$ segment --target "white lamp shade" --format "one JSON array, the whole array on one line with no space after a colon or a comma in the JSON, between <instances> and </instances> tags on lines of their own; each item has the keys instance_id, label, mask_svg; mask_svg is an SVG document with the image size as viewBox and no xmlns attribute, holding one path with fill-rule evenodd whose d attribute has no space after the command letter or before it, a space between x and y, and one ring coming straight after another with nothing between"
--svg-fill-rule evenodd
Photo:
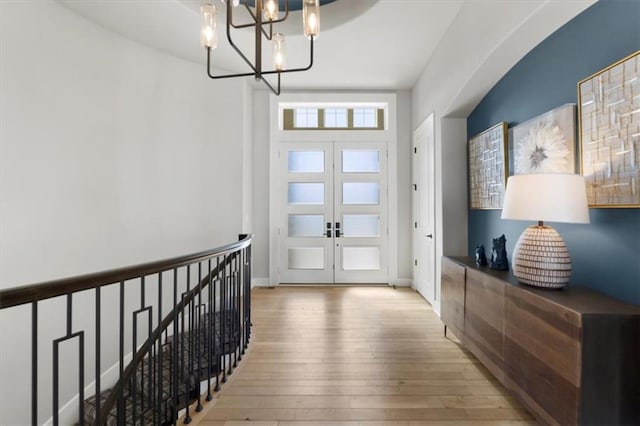
<instances>
[{"instance_id":1,"label":"white lamp shade","mask_svg":"<svg viewBox=\"0 0 640 426\"><path fill-rule=\"evenodd\" d=\"M589 223L589 213L584 176L573 174L531 174L529 175L516 175L508 178L501 218L518 220L573 223Z\"/></svg>"}]
</instances>

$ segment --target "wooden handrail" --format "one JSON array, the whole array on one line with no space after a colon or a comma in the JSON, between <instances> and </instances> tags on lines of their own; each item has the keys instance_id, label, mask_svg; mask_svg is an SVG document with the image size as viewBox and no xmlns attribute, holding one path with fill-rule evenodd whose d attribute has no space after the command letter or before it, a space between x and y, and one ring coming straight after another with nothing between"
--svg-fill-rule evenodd
<instances>
[{"instance_id":1,"label":"wooden handrail","mask_svg":"<svg viewBox=\"0 0 640 426\"><path fill-rule=\"evenodd\" d=\"M187 255L94 273L29 285L0 290L0 310L11 307L99 287L168 270L213 257L228 254L249 246L252 240L252 235L244 235L240 241L232 243L215 248Z\"/></svg>"}]
</instances>

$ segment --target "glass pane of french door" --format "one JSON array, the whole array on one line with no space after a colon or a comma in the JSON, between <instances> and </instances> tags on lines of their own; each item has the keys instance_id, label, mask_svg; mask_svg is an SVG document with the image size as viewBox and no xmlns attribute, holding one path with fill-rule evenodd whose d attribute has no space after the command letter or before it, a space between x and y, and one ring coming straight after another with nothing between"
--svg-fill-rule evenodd
<instances>
[{"instance_id":1,"label":"glass pane of french door","mask_svg":"<svg viewBox=\"0 0 640 426\"><path fill-rule=\"evenodd\" d=\"M361 142L328 142L306 143L282 143L280 152L284 209L279 234L279 270L281 283L383 283L388 281L387 226L387 185L386 144Z\"/></svg>"}]
</instances>

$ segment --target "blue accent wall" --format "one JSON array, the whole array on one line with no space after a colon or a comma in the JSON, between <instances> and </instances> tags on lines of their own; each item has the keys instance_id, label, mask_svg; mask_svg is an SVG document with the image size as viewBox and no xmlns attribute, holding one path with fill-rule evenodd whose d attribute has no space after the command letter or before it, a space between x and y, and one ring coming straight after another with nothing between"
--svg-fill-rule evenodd
<instances>
[{"instance_id":1,"label":"blue accent wall","mask_svg":"<svg viewBox=\"0 0 640 426\"><path fill-rule=\"evenodd\" d=\"M468 135L473 136L503 120L511 127L566 103L577 103L577 82L640 49L640 0L601 0L566 24L533 49L496 84L468 117L467 126ZM572 256L573 272L571 283L584 285L625 301L640 305L640 209L592 209L590 213L591 224L587 225L571 224L552 224L565 240ZM510 256L519 236L529 223L500 219L501 210L469 210L469 255L473 255L474 247L482 242L490 249L492 238L505 233L507 240L507 249Z\"/></svg>"}]
</instances>

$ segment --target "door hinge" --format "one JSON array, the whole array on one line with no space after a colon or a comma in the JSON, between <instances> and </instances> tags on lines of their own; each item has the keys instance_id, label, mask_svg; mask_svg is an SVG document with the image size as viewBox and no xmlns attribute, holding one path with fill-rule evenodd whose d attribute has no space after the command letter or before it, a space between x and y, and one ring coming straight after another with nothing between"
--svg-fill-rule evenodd
<instances>
[{"instance_id":1,"label":"door hinge","mask_svg":"<svg viewBox=\"0 0 640 426\"><path fill-rule=\"evenodd\" d=\"M414 259L414 265L417 266L418 264L418 263L417 259Z\"/></svg>"},{"instance_id":2,"label":"door hinge","mask_svg":"<svg viewBox=\"0 0 640 426\"><path fill-rule=\"evenodd\" d=\"M417 147L414 147L414 154L417 154Z\"/></svg>"},{"instance_id":3,"label":"door hinge","mask_svg":"<svg viewBox=\"0 0 640 426\"><path fill-rule=\"evenodd\" d=\"M414 191L417 191L417 184L413 184L412 186L414 187Z\"/></svg>"},{"instance_id":4,"label":"door hinge","mask_svg":"<svg viewBox=\"0 0 640 426\"><path fill-rule=\"evenodd\" d=\"M418 223L416 222L418 221L414 222L414 228L417 229L418 227Z\"/></svg>"}]
</instances>

